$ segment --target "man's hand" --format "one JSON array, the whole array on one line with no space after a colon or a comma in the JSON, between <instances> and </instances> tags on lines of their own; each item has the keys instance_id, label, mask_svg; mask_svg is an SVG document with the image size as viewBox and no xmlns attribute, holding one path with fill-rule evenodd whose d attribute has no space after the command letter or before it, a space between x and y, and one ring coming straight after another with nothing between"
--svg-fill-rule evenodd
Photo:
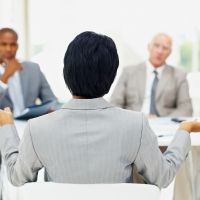
<instances>
[{"instance_id":1,"label":"man's hand","mask_svg":"<svg viewBox=\"0 0 200 200\"><path fill-rule=\"evenodd\" d=\"M22 69L22 65L18 62L18 60L14 58L15 59L8 60L4 60L4 62L6 65L4 74L1 76L0 80L4 82L5 83L7 83L9 78L17 71Z\"/></svg>"},{"instance_id":2,"label":"man's hand","mask_svg":"<svg viewBox=\"0 0 200 200\"><path fill-rule=\"evenodd\" d=\"M3 57L0 50L0 64L4 63L3 62Z\"/></svg>"},{"instance_id":3,"label":"man's hand","mask_svg":"<svg viewBox=\"0 0 200 200\"><path fill-rule=\"evenodd\" d=\"M200 122L196 120L195 121L187 122L183 122L181 123L179 128L180 130L184 130L190 133L191 132L200 132Z\"/></svg>"},{"instance_id":4,"label":"man's hand","mask_svg":"<svg viewBox=\"0 0 200 200\"><path fill-rule=\"evenodd\" d=\"M6 125L9 124L14 124L14 119L13 121L12 113L10 109L11 108L5 108L4 110L0 110L0 126Z\"/></svg>"}]
</instances>

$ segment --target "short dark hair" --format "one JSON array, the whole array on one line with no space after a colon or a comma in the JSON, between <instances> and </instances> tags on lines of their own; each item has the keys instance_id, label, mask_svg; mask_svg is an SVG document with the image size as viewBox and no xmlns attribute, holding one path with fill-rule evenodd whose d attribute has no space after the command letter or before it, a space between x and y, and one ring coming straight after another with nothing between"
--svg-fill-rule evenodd
<instances>
[{"instance_id":1,"label":"short dark hair","mask_svg":"<svg viewBox=\"0 0 200 200\"><path fill-rule=\"evenodd\" d=\"M10 28L6 28L8 27L0 29L0 36L6 33L10 33L13 34L16 38L17 41L18 39L18 35L17 33L14 29Z\"/></svg>"},{"instance_id":2,"label":"short dark hair","mask_svg":"<svg viewBox=\"0 0 200 200\"><path fill-rule=\"evenodd\" d=\"M114 41L110 37L92 32L88 31L80 34L70 43L65 54L64 61L64 67L63 71L65 82L73 96L79 96L87 98L96 98L101 97L109 92L111 86L115 78L119 63L119 60L116 47Z\"/></svg>"}]
</instances>

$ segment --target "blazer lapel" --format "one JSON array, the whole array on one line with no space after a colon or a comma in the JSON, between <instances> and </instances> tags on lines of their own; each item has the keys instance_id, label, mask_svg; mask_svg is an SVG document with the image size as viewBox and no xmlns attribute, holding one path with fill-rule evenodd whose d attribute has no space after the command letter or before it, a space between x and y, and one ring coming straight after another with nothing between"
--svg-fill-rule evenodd
<instances>
[{"instance_id":1,"label":"blazer lapel","mask_svg":"<svg viewBox=\"0 0 200 200\"><path fill-rule=\"evenodd\" d=\"M28 92L28 84L27 84L28 82L26 73L26 69L24 65L23 68L20 72L19 70L20 81L22 93L24 102L25 107L26 105L26 100Z\"/></svg>"},{"instance_id":2,"label":"blazer lapel","mask_svg":"<svg viewBox=\"0 0 200 200\"><path fill-rule=\"evenodd\" d=\"M163 70L162 74L157 86L156 96L156 100L158 100L162 93L164 89L168 83L171 76L171 73L170 68L167 64Z\"/></svg>"},{"instance_id":3,"label":"blazer lapel","mask_svg":"<svg viewBox=\"0 0 200 200\"><path fill-rule=\"evenodd\" d=\"M138 87L139 93L139 97L143 104L143 102L145 94L146 86L146 80L147 76L146 78L147 74L146 69L146 64L144 63L142 63L138 71L137 80Z\"/></svg>"}]
</instances>

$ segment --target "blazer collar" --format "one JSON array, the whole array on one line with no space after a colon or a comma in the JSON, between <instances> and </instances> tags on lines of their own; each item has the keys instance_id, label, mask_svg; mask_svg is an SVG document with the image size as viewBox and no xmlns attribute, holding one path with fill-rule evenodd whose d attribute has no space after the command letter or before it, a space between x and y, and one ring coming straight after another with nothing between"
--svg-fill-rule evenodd
<instances>
[{"instance_id":1,"label":"blazer collar","mask_svg":"<svg viewBox=\"0 0 200 200\"><path fill-rule=\"evenodd\" d=\"M27 106L26 104L27 100L26 100L27 98L28 93L29 95L28 86L30 84L27 84L31 81L29 81L30 73L28 70L28 67L25 66L27 65L23 62L21 63L23 68L19 72L21 86L24 102L25 107Z\"/></svg>"},{"instance_id":2,"label":"blazer collar","mask_svg":"<svg viewBox=\"0 0 200 200\"><path fill-rule=\"evenodd\" d=\"M137 73L136 80L137 78L137 83L139 83L139 86L138 86L140 101L142 101L143 102L145 94L146 82L147 77L146 66L145 62L144 62L140 64L139 69Z\"/></svg>"},{"instance_id":3,"label":"blazer collar","mask_svg":"<svg viewBox=\"0 0 200 200\"><path fill-rule=\"evenodd\" d=\"M64 109L81 110L91 110L104 109L112 107L115 107L112 105L103 98L95 98L93 99L72 99L67 102L62 108Z\"/></svg>"}]
</instances>

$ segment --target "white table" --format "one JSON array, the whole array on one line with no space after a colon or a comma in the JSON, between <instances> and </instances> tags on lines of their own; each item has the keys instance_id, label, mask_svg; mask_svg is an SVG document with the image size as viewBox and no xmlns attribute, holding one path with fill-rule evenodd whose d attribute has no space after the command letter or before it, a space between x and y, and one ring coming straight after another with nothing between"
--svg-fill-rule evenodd
<instances>
[{"instance_id":1,"label":"white table","mask_svg":"<svg viewBox=\"0 0 200 200\"><path fill-rule=\"evenodd\" d=\"M23 136L25 127L26 127L27 123L27 121L23 120L15 120L15 125L17 129L19 137L20 137L20 140Z\"/></svg>"},{"instance_id":2,"label":"white table","mask_svg":"<svg viewBox=\"0 0 200 200\"><path fill-rule=\"evenodd\" d=\"M186 160L182 165L176 176L175 184L174 199L175 200L196 200L200 199L199 184L200 186L200 172L199 174L200 166L200 158L199 160L200 152L200 133L193 133L189 136L191 136L191 142L192 148ZM159 146L168 146L172 140L179 126L179 124L175 122L172 122L170 118L159 118L157 119L153 119L149 120L150 125L153 130L158 137L158 140ZM164 193L169 193L170 190L172 192L172 184L168 188L163 190ZM166 199L167 200L169 200L168 199L164 198L162 200Z\"/></svg>"},{"instance_id":3,"label":"white table","mask_svg":"<svg viewBox=\"0 0 200 200\"><path fill-rule=\"evenodd\" d=\"M172 140L179 126L179 124L175 122L171 121L171 119L169 118L155 118L157 119L153 119L149 120L149 122L150 126L158 138L158 142L159 146L168 146ZM18 132L20 139L22 138L27 121L15 120L15 124L18 131ZM200 134L194 133L192 133L191 136L191 140L192 146L200 146Z\"/></svg>"},{"instance_id":4,"label":"white table","mask_svg":"<svg viewBox=\"0 0 200 200\"><path fill-rule=\"evenodd\" d=\"M168 146L171 142L176 132L179 127L179 123L178 123L171 121L171 118L158 118L154 119L150 119L149 122L150 126L156 135L157 135L158 139L159 146ZM199 146L200 146L200 134L198 133L193 133L189 136L191 136L191 143L192 147Z\"/></svg>"}]
</instances>

